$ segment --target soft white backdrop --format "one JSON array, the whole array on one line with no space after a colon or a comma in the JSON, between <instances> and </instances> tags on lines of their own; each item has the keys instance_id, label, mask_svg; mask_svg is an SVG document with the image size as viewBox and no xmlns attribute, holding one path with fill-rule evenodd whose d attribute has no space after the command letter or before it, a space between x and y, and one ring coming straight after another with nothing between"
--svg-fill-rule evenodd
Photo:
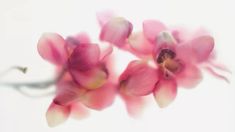
<instances>
[{"instance_id":1,"label":"soft white backdrop","mask_svg":"<svg viewBox=\"0 0 235 132\"><path fill-rule=\"evenodd\" d=\"M235 56L234 47L235 41L234 36L235 10L233 0L138 0L134 1L128 0L0 0L0 72L13 65L21 65L29 67L29 71L26 75L16 72L12 72L4 78L0 79L11 81L30 81L47 79L53 77L53 66L41 59L37 52L36 47L37 40L43 32L56 32L64 36L74 34L80 31L87 31L95 42L99 32L99 28L96 19L95 12L106 9L110 9L132 21L136 29L140 29L142 21L147 18L155 18L164 22L169 25L183 25L189 27L207 27L214 35L216 42L216 49L218 53L218 60L222 62L230 68L233 73L235 72L234 56ZM190 90L180 89L176 100L168 107L164 109L160 109L154 101L150 102L142 117L138 119L133 119L127 116L123 103L118 98L110 108L100 112L93 112L89 118L79 121L70 119L64 124L55 128L49 128L46 123L45 117L45 113L49 104L53 96L34 99L26 97L11 88L4 87L0 87L0 132L12 132L16 131L23 132L33 131L44 132L80 131L88 132L92 131L113 132L128 131L143 132L153 132L157 131L166 132L178 131L183 132L199 132L203 131L224 132L235 132L235 94L234 75L229 75L231 83L228 84L205 73L204 80L197 88ZM120 72L133 57L125 53L117 57L117 70Z\"/></svg>"}]
</instances>

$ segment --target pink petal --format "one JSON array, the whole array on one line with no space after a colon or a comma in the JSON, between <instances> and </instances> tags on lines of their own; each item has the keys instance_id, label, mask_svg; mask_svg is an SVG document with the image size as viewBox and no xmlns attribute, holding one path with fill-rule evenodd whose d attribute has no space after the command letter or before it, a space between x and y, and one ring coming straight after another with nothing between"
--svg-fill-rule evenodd
<instances>
[{"instance_id":1,"label":"pink petal","mask_svg":"<svg viewBox=\"0 0 235 132\"><path fill-rule=\"evenodd\" d=\"M80 71L75 69L74 71L74 69L70 69L70 72L73 77L77 83L78 83L84 87L88 89L96 89L100 87L107 81L108 75L108 74L105 69L102 68L104 67L101 67L97 66L85 71Z\"/></svg>"},{"instance_id":2,"label":"pink petal","mask_svg":"<svg viewBox=\"0 0 235 132\"><path fill-rule=\"evenodd\" d=\"M176 57L180 60L184 61L185 62L192 63L196 61L195 55L192 50L192 47L189 45L191 44L185 43L181 44L180 43L177 47L176 45Z\"/></svg>"},{"instance_id":3,"label":"pink petal","mask_svg":"<svg viewBox=\"0 0 235 132\"><path fill-rule=\"evenodd\" d=\"M158 80L157 70L154 70L156 69L150 67L147 63L139 61L132 61L128 66L126 70L122 74L119 80L120 80L120 85L124 88L126 92L131 94L140 96L149 94L149 92L150 94L155 86L155 85Z\"/></svg>"},{"instance_id":4,"label":"pink petal","mask_svg":"<svg viewBox=\"0 0 235 132\"><path fill-rule=\"evenodd\" d=\"M99 12L96 14L97 18L98 21L101 27L105 25L108 21L114 17L115 17L115 16L114 12L110 11L106 11L108 10L100 12Z\"/></svg>"},{"instance_id":5,"label":"pink petal","mask_svg":"<svg viewBox=\"0 0 235 132\"><path fill-rule=\"evenodd\" d=\"M83 96L87 91L86 89L80 86L73 81L72 80L70 81L63 81L57 84L57 91L56 96L53 101L55 101L53 102L59 105L63 105L65 106L70 104L76 101L82 97L80 96Z\"/></svg>"},{"instance_id":6,"label":"pink petal","mask_svg":"<svg viewBox=\"0 0 235 132\"><path fill-rule=\"evenodd\" d=\"M83 70L87 70L94 66L99 62L100 56L100 50L98 46L99 45L93 44L79 44L74 50L70 57L69 56L69 60L68 64L70 69Z\"/></svg>"},{"instance_id":7,"label":"pink petal","mask_svg":"<svg viewBox=\"0 0 235 132\"><path fill-rule=\"evenodd\" d=\"M124 92L125 91L120 91L121 98L122 98L125 103L127 110L129 115L133 117L137 117L137 116L141 115L146 104L146 103L143 97L139 96L129 95Z\"/></svg>"},{"instance_id":8,"label":"pink petal","mask_svg":"<svg viewBox=\"0 0 235 132\"><path fill-rule=\"evenodd\" d=\"M160 21L154 20L145 20L143 23L143 32L146 38L151 42L155 42L157 37L159 33L165 30L166 30L166 26L162 23Z\"/></svg>"},{"instance_id":9,"label":"pink petal","mask_svg":"<svg viewBox=\"0 0 235 132\"><path fill-rule=\"evenodd\" d=\"M46 33L42 35L38 42L37 48L40 55L43 58L54 64L59 65L64 65L67 60L67 55L65 47L65 42L63 38L59 35L55 33Z\"/></svg>"},{"instance_id":10,"label":"pink petal","mask_svg":"<svg viewBox=\"0 0 235 132\"><path fill-rule=\"evenodd\" d=\"M73 118L78 119L78 120L83 119L89 116L89 114L90 114L88 109L84 106L82 105L84 104L79 103L75 103L71 105L71 115Z\"/></svg>"},{"instance_id":11,"label":"pink petal","mask_svg":"<svg viewBox=\"0 0 235 132\"><path fill-rule=\"evenodd\" d=\"M153 44L150 43L145 37L142 33L134 33L136 34L132 34L129 38L128 41L130 45L130 46L134 52L137 56L144 56L142 55L148 56L152 55L153 48Z\"/></svg>"},{"instance_id":12,"label":"pink petal","mask_svg":"<svg viewBox=\"0 0 235 132\"><path fill-rule=\"evenodd\" d=\"M192 49L196 56L197 60L197 61L201 62L202 61L207 60L214 47L214 41L212 37L210 36L201 36L196 38L191 41Z\"/></svg>"},{"instance_id":13,"label":"pink petal","mask_svg":"<svg viewBox=\"0 0 235 132\"><path fill-rule=\"evenodd\" d=\"M83 32L76 35L67 37L66 40L66 46L68 54L70 55L77 46L79 44L90 44L90 39L88 35L85 33Z\"/></svg>"},{"instance_id":14,"label":"pink petal","mask_svg":"<svg viewBox=\"0 0 235 132\"><path fill-rule=\"evenodd\" d=\"M154 91L154 95L155 99L159 106L160 107L162 108L167 106L175 99L177 92L177 85L175 81L176 80L162 80L164 79L160 80L156 87L156 89Z\"/></svg>"},{"instance_id":15,"label":"pink petal","mask_svg":"<svg viewBox=\"0 0 235 132\"><path fill-rule=\"evenodd\" d=\"M58 125L66 121L70 113L70 107L66 106L62 106L52 103L51 103L50 107L49 107L47 112L46 115L47 122L50 127L53 127Z\"/></svg>"},{"instance_id":16,"label":"pink petal","mask_svg":"<svg viewBox=\"0 0 235 132\"><path fill-rule=\"evenodd\" d=\"M100 36L100 40L105 41L106 41L115 45L118 47L121 47L125 45L126 43L126 39L128 38L132 31L132 24L128 21L123 18L118 17L114 17L103 26L101 30Z\"/></svg>"},{"instance_id":17,"label":"pink petal","mask_svg":"<svg viewBox=\"0 0 235 132\"><path fill-rule=\"evenodd\" d=\"M188 88L192 88L196 86L202 79L202 75L200 70L195 66L190 64L185 64L181 72L176 76L177 84L183 87Z\"/></svg>"},{"instance_id":18,"label":"pink petal","mask_svg":"<svg viewBox=\"0 0 235 132\"><path fill-rule=\"evenodd\" d=\"M96 110L101 110L109 106L113 103L117 90L116 91L116 86L114 84L110 83L106 83L106 84L101 87L101 88L93 90L91 90L87 93L86 93L84 97L81 101L88 107Z\"/></svg>"}]
</instances>

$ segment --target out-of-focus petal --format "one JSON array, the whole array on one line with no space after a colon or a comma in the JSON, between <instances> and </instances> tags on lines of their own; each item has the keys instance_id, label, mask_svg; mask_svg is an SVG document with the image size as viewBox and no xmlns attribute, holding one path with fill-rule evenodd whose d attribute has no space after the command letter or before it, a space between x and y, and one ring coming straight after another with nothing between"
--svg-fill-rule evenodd
<instances>
[{"instance_id":1,"label":"out-of-focus petal","mask_svg":"<svg viewBox=\"0 0 235 132\"><path fill-rule=\"evenodd\" d=\"M131 23L123 18L118 17L114 17L103 26L101 30L100 36L100 40L105 41L106 41L115 45L118 47L121 47L125 45L126 43L126 39L128 38L132 31L132 27L133 28Z\"/></svg>"},{"instance_id":2,"label":"out-of-focus petal","mask_svg":"<svg viewBox=\"0 0 235 132\"><path fill-rule=\"evenodd\" d=\"M157 70L149 66L146 62L136 61L132 61L128 66L126 70L122 74L119 80L121 84L120 84L124 89L126 92L135 95L140 95L140 96L149 94L150 93L151 93L154 88L156 83L158 80Z\"/></svg>"},{"instance_id":3,"label":"out-of-focus petal","mask_svg":"<svg viewBox=\"0 0 235 132\"><path fill-rule=\"evenodd\" d=\"M87 92L87 89L84 88L78 85L78 84L71 80L72 81L64 81L57 84L57 91L56 96L53 101L55 101L53 102L60 105L64 105L65 106L70 104L76 101Z\"/></svg>"},{"instance_id":4,"label":"out-of-focus petal","mask_svg":"<svg viewBox=\"0 0 235 132\"><path fill-rule=\"evenodd\" d=\"M46 117L48 125L48 126L53 127L58 125L62 123L67 120L68 117L70 113L70 107L68 106L63 106L52 103L51 102L50 108L49 106L47 113L46 112Z\"/></svg>"},{"instance_id":5,"label":"out-of-focus petal","mask_svg":"<svg viewBox=\"0 0 235 132\"><path fill-rule=\"evenodd\" d=\"M79 103L75 103L71 105L71 116L76 119L81 120L79 119L83 119L89 116L90 112L89 114L89 111L83 104Z\"/></svg>"},{"instance_id":6,"label":"out-of-focus petal","mask_svg":"<svg viewBox=\"0 0 235 132\"><path fill-rule=\"evenodd\" d=\"M88 35L89 34L87 34L83 32L78 34L77 34L73 36L70 36L66 38L66 48L69 55L70 55L77 46L79 44L90 44L90 39Z\"/></svg>"},{"instance_id":7,"label":"out-of-focus petal","mask_svg":"<svg viewBox=\"0 0 235 132\"><path fill-rule=\"evenodd\" d=\"M115 15L113 11L106 11L108 10L99 12L96 14L98 22L99 22L99 24L101 27L105 25L108 21L114 17L115 17Z\"/></svg>"},{"instance_id":8,"label":"out-of-focus petal","mask_svg":"<svg viewBox=\"0 0 235 132\"><path fill-rule=\"evenodd\" d=\"M38 42L37 48L40 55L43 58L54 64L59 65L64 65L67 60L67 53L65 47L65 40L59 35L55 33L46 33L42 35Z\"/></svg>"},{"instance_id":9,"label":"out-of-focus petal","mask_svg":"<svg viewBox=\"0 0 235 132\"><path fill-rule=\"evenodd\" d=\"M89 69L94 66L99 62L100 56L100 50L98 46L99 45L93 44L80 44L76 46L76 47L73 51L73 52L69 58L68 65L70 69L72 69L81 70L81 71Z\"/></svg>"},{"instance_id":10,"label":"out-of-focus petal","mask_svg":"<svg viewBox=\"0 0 235 132\"><path fill-rule=\"evenodd\" d=\"M120 95L124 102L125 103L128 114L133 117L138 117L142 113L144 108L146 104L145 99L144 101L144 97L140 96L138 96L130 95L126 94L121 88Z\"/></svg>"},{"instance_id":11,"label":"out-of-focus petal","mask_svg":"<svg viewBox=\"0 0 235 132\"><path fill-rule=\"evenodd\" d=\"M100 87L106 82L108 77L108 73L101 67L98 67L98 66L85 71L81 71L74 69L70 69L70 72L77 83L78 83L84 87L88 89L96 89Z\"/></svg>"},{"instance_id":12,"label":"out-of-focus petal","mask_svg":"<svg viewBox=\"0 0 235 132\"><path fill-rule=\"evenodd\" d=\"M180 87L181 86L185 88L192 88L196 86L202 79L202 75L200 70L195 66L190 64L185 64L181 72L178 73L176 77L177 83Z\"/></svg>"},{"instance_id":13,"label":"out-of-focus petal","mask_svg":"<svg viewBox=\"0 0 235 132\"><path fill-rule=\"evenodd\" d=\"M176 51L175 49L176 53L176 56L178 59L188 63L192 63L196 61L195 55L192 50L191 46L187 43L182 43L184 44L178 44L180 45L176 46Z\"/></svg>"},{"instance_id":14,"label":"out-of-focus petal","mask_svg":"<svg viewBox=\"0 0 235 132\"><path fill-rule=\"evenodd\" d=\"M208 58L214 47L214 39L210 36L201 36L199 37L198 37L192 40L191 42L192 50L195 54L198 62L200 62L208 59Z\"/></svg>"},{"instance_id":15,"label":"out-of-focus petal","mask_svg":"<svg viewBox=\"0 0 235 132\"><path fill-rule=\"evenodd\" d=\"M111 83L107 82L109 83L104 84L101 88L93 90L91 90L85 94L82 100L81 100L83 104L84 104L88 107L96 110L101 110L109 106L113 103L117 90L115 85Z\"/></svg>"},{"instance_id":16,"label":"out-of-focus petal","mask_svg":"<svg viewBox=\"0 0 235 132\"><path fill-rule=\"evenodd\" d=\"M152 55L153 47L154 45L149 42L145 37L143 34L144 33L139 32L139 33L132 34L129 38L128 41L130 45L130 46L134 52L137 56L144 56L142 55L148 56Z\"/></svg>"},{"instance_id":17,"label":"out-of-focus petal","mask_svg":"<svg viewBox=\"0 0 235 132\"><path fill-rule=\"evenodd\" d=\"M143 23L143 32L147 39L151 42L155 42L157 37L159 33L165 30L166 30L166 26L162 23L160 21L154 20L145 20Z\"/></svg>"},{"instance_id":18,"label":"out-of-focus petal","mask_svg":"<svg viewBox=\"0 0 235 132\"><path fill-rule=\"evenodd\" d=\"M154 90L154 94L153 92L156 101L161 108L168 106L175 98L177 93L177 86L176 81L172 79L170 80L162 80L164 79L160 80L158 84L156 85L156 89Z\"/></svg>"}]
</instances>

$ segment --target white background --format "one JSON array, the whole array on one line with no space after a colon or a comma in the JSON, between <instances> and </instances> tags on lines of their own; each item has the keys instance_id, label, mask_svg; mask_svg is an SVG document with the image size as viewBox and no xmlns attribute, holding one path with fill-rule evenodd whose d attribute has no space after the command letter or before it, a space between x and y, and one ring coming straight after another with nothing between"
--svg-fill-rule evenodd
<instances>
[{"instance_id":1,"label":"white background","mask_svg":"<svg viewBox=\"0 0 235 132\"><path fill-rule=\"evenodd\" d=\"M233 0L150 0L138 0L134 1L122 0L0 0L0 72L13 65L21 65L29 67L29 72L25 75L18 72L12 72L4 78L0 78L9 81L28 81L48 79L53 77L53 66L40 58L36 49L37 40L43 32L56 32L64 36L74 34L80 31L87 31L95 42L98 36L99 28L96 19L95 12L106 9L110 9L132 21L136 29L141 29L141 23L144 19L151 18L158 19L169 25L183 25L189 27L207 27L214 35L216 42L216 50L218 53L218 60L229 67L232 72L235 73L235 65L234 61L235 55L235 38L234 34L235 26L235 10ZM137 119L130 118L127 114L123 104L120 99L116 99L115 103L106 110L99 112L92 112L90 117L84 120L78 121L71 118L65 123L55 128L48 128L45 118L45 113L53 96L35 99L26 97L11 88L5 87L0 87L0 132L15 132L13 131L26 132L60 132L64 131L73 132L91 132L95 131L110 132L132 131L137 132L171 132L175 131L186 132L235 132L235 94L234 75L228 74L231 82L230 85L204 72L204 80L197 88L190 90L180 89L176 99L170 106L164 109L160 109L154 101L150 102L143 115ZM133 57L124 53L116 59L119 72Z\"/></svg>"}]
</instances>

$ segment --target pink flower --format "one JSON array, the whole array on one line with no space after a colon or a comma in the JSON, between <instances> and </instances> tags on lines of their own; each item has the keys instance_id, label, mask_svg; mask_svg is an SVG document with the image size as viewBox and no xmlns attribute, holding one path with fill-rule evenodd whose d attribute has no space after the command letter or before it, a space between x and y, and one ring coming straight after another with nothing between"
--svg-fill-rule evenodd
<instances>
[{"instance_id":1,"label":"pink flower","mask_svg":"<svg viewBox=\"0 0 235 132\"><path fill-rule=\"evenodd\" d=\"M190 88L194 87L202 80L202 76L201 71L199 68L205 65L213 75L227 81L227 78L214 72L212 69L212 65L210 65L214 58L213 57L214 39L207 33L203 31L199 31L194 34L187 33L182 29L172 29L168 28L160 22L155 20L147 20L143 22L143 32L136 33L132 33L128 39L128 43L126 47L130 47L129 51L133 53L143 60L136 60L131 62L127 67L120 77L120 89L129 95L136 96L143 96L148 95L152 93L154 96L156 101L160 107L165 107L169 105L175 98L177 93L177 87L180 86L186 88ZM220 67L220 69L225 69L224 67Z\"/></svg>"},{"instance_id":2,"label":"pink flower","mask_svg":"<svg viewBox=\"0 0 235 132\"><path fill-rule=\"evenodd\" d=\"M91 44L88 36L83 33L64 39L59 35L54 33L48 33L43 35L40 39L38 43L38 50L40 55L46 60L56 65L58 70L63 73L58 75L62 77L59 77L55 82L57 87L56 92L56 96L48 109L46 115L49 126L55 126L65 121L68 117L71 114L77 118L83 117L87 115L88 113L86 106L92 109L101 110L111 105L114 99L116 91L116 87L110 75L111 74L110 67L108 66L111 60L109 56L112 51L112 47L109 47L102 52L97 44Z\"/></svg>"}]
</instances>

